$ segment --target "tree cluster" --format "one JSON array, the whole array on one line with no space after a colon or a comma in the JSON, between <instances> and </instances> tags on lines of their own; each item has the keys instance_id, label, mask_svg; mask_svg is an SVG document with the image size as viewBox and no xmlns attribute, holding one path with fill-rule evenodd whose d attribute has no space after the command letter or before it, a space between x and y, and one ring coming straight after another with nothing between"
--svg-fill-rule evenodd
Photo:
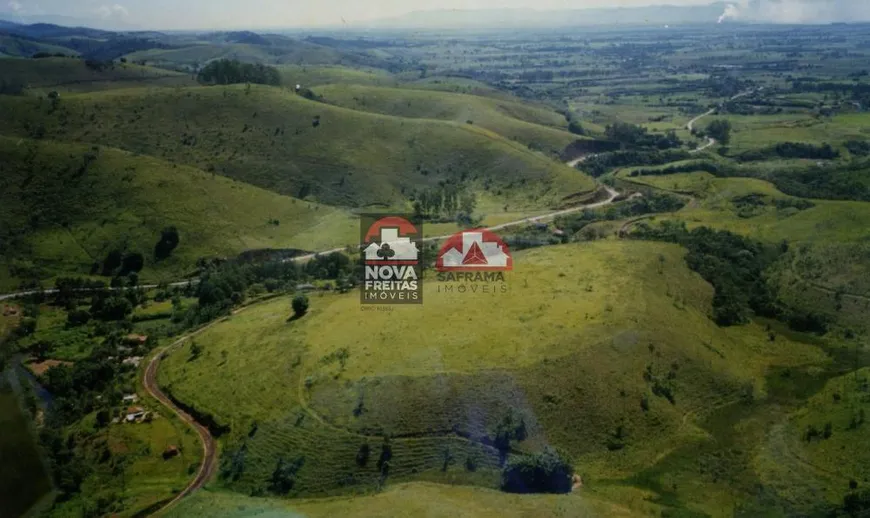
<instances>
[{"instance_id":1,"label":"tree cluster","mask_svg":"<svg viewBox=\"0 0 870 518\"><path fill-rule=\"evenodd\" d=\"M684 150L670 149L666 150L650 149L637 149L602 153L587 158L580 167L594 177L601 176L617 168L633 166L654 166L687 159L692 156Z\"/></svg>"},{"instance_id":2,"label":"tree cluster","mask_svg":"<svg viewBox=\"0 0 870 518\"><path fill-rule=\"evenodd\" d=\"M675 131L671 130L664 134L655 134L649 133L646 127L636 125L628 123L617 122L606 127L605 132L608 139L619 143L625 149L648 148L655 148L663 150L679 147L682 143Z\"/></svg>"},{"instance_id":3,"label":"tree cluster","mask_svg":"<svg viewBox=\"0 0 870 518\"><path fill-rule=\"evenodd\" d=\"M221 59L209 63L199 71L197 78L200 83L221 85L247 83L263 84L276 86L281 84L280 74L276 68L260 64L243 63L237 60Z\"/></svg>"},{"instance_id":4,"label":"tree cluster","mask_svg":"<svg viewBox=\"0 0 870 518\"><path fill-rule=\"evenodd\" d=\"M574 471L573 467L567 459L556 451L548 447L541 453L525 455L509 461L503 470L501 487L505 491L515 493L566 493L571 491Z\"/></svg>"}]
</instances>

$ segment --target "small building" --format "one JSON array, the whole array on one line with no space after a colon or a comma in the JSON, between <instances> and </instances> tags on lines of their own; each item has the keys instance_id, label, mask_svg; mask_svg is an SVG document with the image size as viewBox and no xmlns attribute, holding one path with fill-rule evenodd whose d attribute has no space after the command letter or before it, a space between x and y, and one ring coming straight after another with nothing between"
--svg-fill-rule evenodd
<instances>
[{"instance_id":1,"label":"small building","mask_svg":"<svg viewBox=\"0 0 870 518\"><path fill-rule=\"evenodd\" d=\"M139 400L138 399L138 395L136 394L127 394L129 395L124 395L122 398L122 402L127 403L134 403Z\"/></svg>"},{"instance_id":2,"label":"small building","mask_svg":"<svg viewBox=\"0 0 870 518\"><path fill-rule=\"evenodd\" d=\"M125 344L136 346L137 345L144 345L148 338L148 336L136 334L128 334L125 338Z\"/></svg>"},{"instance_id":3,"label":"small building","mask_svg":"<svg viewBox=\"0 0 870 518\"><path fill-rule=\"evenodd\" d=\"M553 230L553 235L557 237L563 237L565 236L565 232L562 230L557 228Z\"/></svg>"},{"instance_id":4,"label":"small building","mask_svg":"<svg viewBox=\"0 0 870 518\"><path fill-rule=\"evenodd\" d=\"M146 414L143 408L136 406L132 407L128 407L125 418L126 421L131 423L136 421L142 418Z\"/></svg>"},{"instance_id":5,"label":"small building","mask_svg":"<svg viewBox=\"0 0 870 518\"><path fill-rule=\"evenodd\" d=\"M306 283L307 284L298 284L296 287L296 291L311 291L316 290L316 286L315 285Z\"/></svg>"},{"instance_id":6,"label":"small building","mask_svg":"<svg viewBox=\"0 0 870 518\"><path fill-rule=\"evenodd\" d=\"M124 359L121 363L124 365L129 365L134 367L138 367L143 357L139 356L135 356Z\"/></svg>"},{"instance_id":7,"label":"small building","mask_svg":"<svg viewBox=\"0 0 870 518\"><path fill-rule=\"evenodd\" d=\"M179 450L177 446L171 445L166 448L162 454L163 460L167 460L176 456L179 454Z\"/></svg>"}]
</instances>

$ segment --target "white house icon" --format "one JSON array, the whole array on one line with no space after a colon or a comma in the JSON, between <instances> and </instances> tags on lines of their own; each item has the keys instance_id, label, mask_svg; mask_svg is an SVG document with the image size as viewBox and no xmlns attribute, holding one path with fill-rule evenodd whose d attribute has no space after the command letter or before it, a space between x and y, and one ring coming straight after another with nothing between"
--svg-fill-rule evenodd
<instances>
[{"instance_id":1,"label":"white house icon","mask_svg":"<svg viewBox=\"0 0 870 518\"><path fill-rule=\"evenodd\" d=\"M398 232L398 228L385 228L380 229L380 239L381 243L373 242L365 248L365 257L366 261L376 261L417 260L418 256L418 250L416 244L407 237L399 237ZM394 253L390 255L378 253L383 249L385 249L384 245Z\"/></svg>"},{"instance_id":2,"label":"white house icon","mask_svg":"<svg viewBox=\"0 0 870 518\"><path fill-rule=\"evenodd\" d=\"M483 232L462 232L462 252L454 247L442 254L441 259L442 266L446 268L455 267L492 268L507 267L509 257L502 249L500 243L483 241Z\"/></svg>"}]
</instances>

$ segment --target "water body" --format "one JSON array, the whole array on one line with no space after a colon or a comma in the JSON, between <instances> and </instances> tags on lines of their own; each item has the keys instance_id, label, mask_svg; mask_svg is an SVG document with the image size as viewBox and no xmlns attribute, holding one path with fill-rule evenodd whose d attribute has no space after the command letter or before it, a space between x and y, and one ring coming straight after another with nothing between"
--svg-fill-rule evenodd
<instances>
[{"instance_id":1,"label":"water body","mask_svg":"<svg viewBox=\"0 0 870 518\"><path fill-rule=\"evenodd\" d=\"M16 518L24 514L52 489L51 482L37 446L33 428L30 418L20 406L20 380L11 368L0 374L0 452L0 518Z\"/></svg>"}]
</instances>

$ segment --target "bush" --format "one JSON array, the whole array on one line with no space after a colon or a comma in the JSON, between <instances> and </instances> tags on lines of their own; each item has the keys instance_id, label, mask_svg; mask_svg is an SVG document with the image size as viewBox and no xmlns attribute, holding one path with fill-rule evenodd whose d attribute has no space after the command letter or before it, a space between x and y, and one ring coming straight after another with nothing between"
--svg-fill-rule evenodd
<instances>
[{"instance_id":1,"label":"bush","mask_svg":"<svg viewBox=\"0 0 870 518\"><path fill-rule=\"evenodd\" d=\"M84 325L88 323L91 319L91 315L88 311L84 310L75 310L68 313L67 318L67 325L71 327L76 327Z\"/></svg>"},{"instance_id":2,"label":"bush","mask_svg":"<svg viewBox=\"0 0 870 518\"><path fill-rule=\"evenodd\" d=\"M586 131L580 123L576 121L570 121L568 128L569 132L578 135L586 135Z\"/></svg>"},{"instance_id":3,"label":"bush","mask_svg":"<svg viewBox=\"0 0 870 518\"><path fill-rule=\"evenodd\" d=\"M502 489L507 492L520 493L566 493L571 491L573 471L571 464L562 456L554 450L548 447L541 453L522 456L509 462L504 469L502 475Z\"/></svg>"},{"instance_id":4,"label":"bush","mask_svg":"<svg viewBox=\"0 0 870 518\"><path fill-rule=\"evenodd\" d=\"M292 301L292 307L294 314L297 318L301 317L308 311L309 307L309 301L307 297L303 294L299 294L294 297Z\"/></svg>"},{"instance_id":5,"label":"bush","mask_svg":"<svg viewBox=\"0 0 870 518\"><path fill-rule=\"evenodd\" d=\"M162 229L160 239L155 246L154 252L155 258L159 260L167 258L178 245L180 240L178 230L173 226Z\"/></svg>"},{"instance_id":6,"label":"bush","mask_svg":"<svg viewBox=\"0 0 870 518\"><path fill-rule=\"evenodd\" d=\"M858 156L865 156L870 155L870 144L866 141L851 140L845 143L844 145L849 152L853 155Z\"/></svg>"}]
</instances>

